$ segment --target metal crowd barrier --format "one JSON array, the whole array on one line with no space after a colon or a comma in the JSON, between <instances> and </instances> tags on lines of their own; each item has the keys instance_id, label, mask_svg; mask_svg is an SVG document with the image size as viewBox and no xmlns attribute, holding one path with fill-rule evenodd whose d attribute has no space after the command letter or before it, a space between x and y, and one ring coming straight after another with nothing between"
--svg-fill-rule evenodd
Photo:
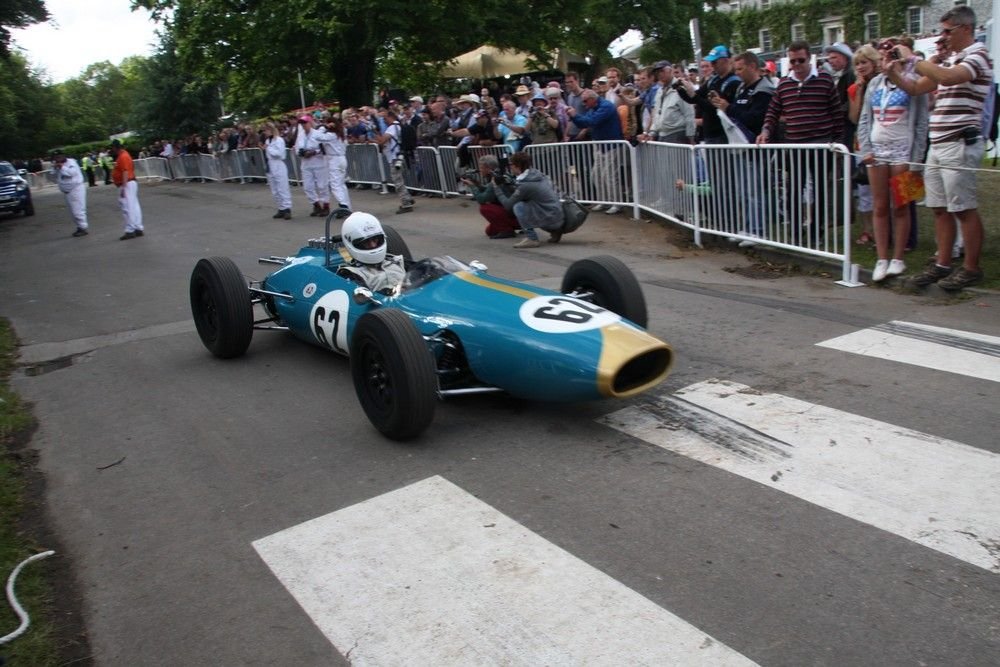
<instances>
[{"instance_id":1,"label":"metal crowd barrier","mask_svg":"<svg viewBox=\"0 0 1000 667\"><path fill-rule=\"evenodd\" d=\"M627 141L594 141L590 142L563 142L528 146L526 150L532 157L533 165L541 171L549 175L558 190L583 202L607 205L629 206L633 208L633 217L638 217L636 177L637 173L635 150Z\"/></svg>"},{"instance_id":2,"label":"metal crowd barrier","mask_svg":"<svg viewBox=\"0 0 1000 667\"><path fill-rule=\"evenodd\" d=\"M842 284L852 284L850 270L851 155L841 144L819 145L777 144L761 145L689 145L648 142L635 147L624 141L568 142L527 146L535 167L550 177L558 190L583 202L629 207L636 219L640 209L693 230L696 245L706 233L841 261L843 268ZM198 156L198 160L171 160L172 173L168 176L160 158L139 159L143 178L206 178L214 180L265 180L265 157L260 149L246 149L212 156ZM464 193L456 181L460 171L457 147L420 147L403 174L408 188L450 196ZM389 168L376 144L352 144L347 147L348 182L386 186ZM511 150L504 145L469 148L470 168L474 168L480 156L490 154L508 158ZM288 151L289 181L299 183L298 158Z\"/></svg>"},{"instance_id":3,"label":"metal crowd barrier","mask_svg":"<svg viewBox=\"0 0 1000 667\"><path fill-rule=\"evenodd\" d=\"M349 182L362 184L379 185L388 182L388 174L378 146L374 144L348 144L346 154L348 163L347 178Z\"/></svg>"}]
</instances>

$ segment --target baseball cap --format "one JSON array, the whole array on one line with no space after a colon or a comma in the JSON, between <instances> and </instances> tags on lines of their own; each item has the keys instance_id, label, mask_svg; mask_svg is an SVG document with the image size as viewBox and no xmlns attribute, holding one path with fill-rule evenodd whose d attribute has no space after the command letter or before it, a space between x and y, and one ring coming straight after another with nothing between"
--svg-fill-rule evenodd
<instances>
[{"instance_id":1,"label":"baseball cap","mask_svg":"<svg viewBox=\"0 0 1000 667\"><path fill-rule=\"evenodd\" d=\"M312 116L308 114L304 114L297 118L299 122L308 122L313 120Z\"/></svg>"},{"instance_id":2,"label":"baseball cap","mask_svg":"<svg viewBox=\"0 0 1000 667\"><path fill-rule=\"evenodd\" d=\"M409 98L410 103L411 102L417 102L421 104L424 104L424 99L420 96L416 95Z\"/></svg>"},{"instance_id":3,"label":"baseball cap","mask_svg":"<svg viewBox=\"0 0 1000 667\"><path fill-rule=\"evenodd\" d=\"M650 69L655 72L659 70L671 67L671 63L666 60L663 60L655 62Z\"/></svg>"},{"instance_id":4,"label":"baseball cap","mask_svg":"<svg viewBox=\"0 0 1000 667\"><path fill-rule=\"evenodd\" d=\"M731 53L725 45L715 45L704 59L709 62L713 62L721 58L731 58Z\"/></svg>"},{"instance_id":5,"label":"baseball cap","mask_svg":"<svg viewBox=\"0 0 1000 667\"><path fill-rule=\"evenodd\" d=\"M602 76L597 79L598 83L600 83L604 84L608 83L608 79L606 76Z\"/></svg>"}]
</instances>

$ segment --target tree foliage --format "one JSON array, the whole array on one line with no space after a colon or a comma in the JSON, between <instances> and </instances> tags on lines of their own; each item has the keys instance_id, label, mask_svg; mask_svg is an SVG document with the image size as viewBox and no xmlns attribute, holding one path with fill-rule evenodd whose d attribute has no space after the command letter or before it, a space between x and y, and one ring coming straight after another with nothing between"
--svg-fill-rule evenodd
<instances>
[{"instance_id":1,"label":"tree foliage","mask_svg":"<svg viewBox=\"0 0 1000 667\"><path fill-rule=\"evenodd\" d=\"M310 92L307 104L318 98L338 100L351 105L371 103L375 87L404 88L427 85L450 58L485 43L531 52L541 64L558 48L590 57L594 67L608 63L607 44L626 30L634 27L653 37L663 54L676 58L690 55L687 20L677 21L677 16L701 16L705 10L700 0L667 0L655 3L623 3L610 0L553 0L544 4L529 0L479 0L475 3L457 3L444 0L350 0L133 0L133 5L144 7L166 23L167 31L176 42L180 66L191 77L224 85L227 105L255 115L298 106L298 73Z\"/></svg>"},{"instance_id":2,"label":"tree foliage","mask_svg":"<svg viewBox=\"0 0 1000 667\"><path fill-rule=\"evenodd\" d=\"M4 0L0 5L0 57L5 59L10 55L9 48L11 37L9 28L22 28L35 23L46 21L50 18L42 0Z\"/></svg>"},{"instance_id":3,"label":"tree foliage","mask_svg":"<svg viewBox=\"0 0 1000 667\"><path fill-rule=\"evenodd\" d=\"M0 58L0 156L21 157L36 156L42 152L44 138L47 134L47 121L50 112L58 108L58 102L38 73L31 70L23 56L12 52L7 58Z\"/></svg>"}]
</instances>

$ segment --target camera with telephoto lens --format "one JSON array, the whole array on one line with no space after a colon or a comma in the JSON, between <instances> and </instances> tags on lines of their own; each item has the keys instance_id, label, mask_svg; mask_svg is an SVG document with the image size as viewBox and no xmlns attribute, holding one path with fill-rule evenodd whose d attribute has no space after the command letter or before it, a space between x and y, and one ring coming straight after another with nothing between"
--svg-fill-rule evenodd
<instances>
[{"instance_id":1,"label":"camera with telephoto lens","mask_svg":"<svg viewBox=\"0 0 1000 667\"><path fill-rule=\"evenodd\" d=\"M309 149L303 148L298 148L298 156L307 158L315 156L317 153L317 151Z\"/></svg>"},{"instance_id":2,"label":"camera with telephoto lens","mask_svg":"<svg viewBox=\"0 0 1000 667\"><path fill-rule=\"evenodd\" d=\"M901 53L898 48L893 48L890 53L891 56L893 60L900 60L902 57Z\"/></svg>"},{"instance_id":3,"label":"camera with telephoto lens","mask_svg":"<svg viewBox=\"0 0 1000 667\"><path fill-rule=\"evenodd\" d=\"M479 171L474 169L469 169L464 171L457 176L457 182L462 182L463 180L467 180L478 186L481 184L481 176Z\"/></svg>"}]
</instances>

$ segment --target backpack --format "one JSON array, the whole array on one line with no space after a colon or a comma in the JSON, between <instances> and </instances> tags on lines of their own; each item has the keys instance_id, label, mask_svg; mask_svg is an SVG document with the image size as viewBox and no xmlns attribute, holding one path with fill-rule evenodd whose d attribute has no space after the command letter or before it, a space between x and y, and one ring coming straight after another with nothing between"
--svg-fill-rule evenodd
<instances>
[{"instance_id":1,"label":"backpack","mask_svg":"<svg viewBox=\"0 0 1000 667\"><path fill-rule=\"evenodd\" d=\"M403 153L408 157L414 153L418 146L417 129L409 123L405 123L400 125L400 147Z\"/></svg>"},{"instance_id":2,"label":"backpack","mask_svg":"<svg viewBox=\"0 0 1000 667\"><path fill-rule=\"evenodd\" d=\"M983 120L990 124L983 128L983 136L991 142L993 150L997 145L998 136L1000 136L1000 129L998 129L998 122L1000 122L1000 90L997 83L991 84L991 94L988 92L984 105ZM994 153L993 162L993 167L997 166L997 161L998 157Z\"/></svg>"}]
</instances>

